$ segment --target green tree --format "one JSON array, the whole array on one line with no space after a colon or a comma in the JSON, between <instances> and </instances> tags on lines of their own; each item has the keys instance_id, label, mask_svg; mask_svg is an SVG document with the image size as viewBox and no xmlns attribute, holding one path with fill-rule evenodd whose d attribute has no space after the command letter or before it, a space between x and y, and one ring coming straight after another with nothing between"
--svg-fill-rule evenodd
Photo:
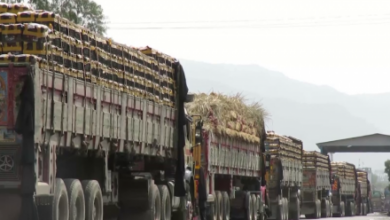
<instances>
[{"instance_id":1,"label":"green tree","mask_svg":"<svg viewBox=\"0 0 390 220\"><path fill-rule=\"evenodd\" d=\"M106 34L105 18L102 7L98 4L92 0L30 0L29 3L33 4L35 8L43 10L52 11L71 21L75 23L83 26L89 29L102 35Z\"/></svg>"},{"instance_id":2,"label":"green tree","mask_svg":"<svg viewBox=\"0 0 390 220\"><path fill-rule=\"evenodd\" d=\"M390 160L386 160L384 164L385 166L385 172L388 176L388 180L390 181Z\"/></svg>"}]
</instances>

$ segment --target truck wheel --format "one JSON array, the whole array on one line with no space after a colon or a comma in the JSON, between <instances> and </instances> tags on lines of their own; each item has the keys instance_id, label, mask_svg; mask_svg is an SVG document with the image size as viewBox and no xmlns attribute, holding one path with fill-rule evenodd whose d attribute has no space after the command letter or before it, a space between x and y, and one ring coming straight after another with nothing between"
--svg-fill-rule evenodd
<instances>
[{"instance_id":1,"label":"truck wheel","mask_svg":"<svg viewBox=\"0 0 390 220\"><path fill-rule=\"evenodd\" d=\"M222 220L223 218L224 213L223 200L222 193L219 191L216 192L217 198L217 218L218 220Z\"/></svg>"},{"instance_id":2,"label":"truck wheel","mask_svg":"<svg viewBox=\"0 0 390 220\"><path fill-rule=\"evenodd\" d=\"M340 205L341 211L340 216L343 217L345 216L345 203L343 202L342 201Z\"/></svg>"},{"instance_id":3,"label":"truck wheel","mask_svg":"<svg viewBox=\"0 0 390 220\"><path fill-rule=\"evenodd\" d=\"M293 206L293 210L291 212L291 219L294 220L299 220L300 218L300 201L297 197L296 200L293 204L292 202Z\"/></svg>"},{"instance_id":4,"label":"truck wheel","mask_svg":"<svg viewBox=\"0 0 390 220\"><path fill-rule=\"evenodd\" d=\"M224 212L223 216L223 220L230 220L230 199L228 193L224 191L223 193L222 191L223 204L223 208Z\"/></svg>"},{"instance_id":5,"label":"truck wheel","mask_svg":"<svg viewBox=\"0 0 390 220\"><path fill-rule=\"evenodd\" d=\"M69 218L69 200L67 190L65 184L63 180L57 177L56 181L55 190L52 207L52 215L53 215L52 219L55 220L68 220Z\"/></svg>"},{"instance_id":6,"label":"truck wheel","mask_svg":"<svg viewBox=\"0 0 390 220\"><path fill-rule=\"evenodd\" d=\"M320 200L316 200L316 212L317 210L316 214L317 212L316 218L321 218L321 201Z\"/></svg>"},{"instance_id":7,"label":"truck wheel","mask_svg":"<svg viewBox=\"0 0 390 220\"><path fill-rule=\"evenodd\" d=\"M212 213L213 211L213 220L218 220L218 210L219 212L218 205L218 199L217 194L214 193L213 196L214 194L214 203L212 204L213 206L212 211L213 209Z\"/></svg>"},{"instance_id":8,"label":"truck wheel","mask_svg":"<svg viewBox=\"0 0 390 220\"><path fill-rule=\"evenodd\" d=\"M64 182L67 189L68 194L69 198L69 220L84 220L85 218L85 201L83 189L81 184L79 180L75 179L65 179Z\"/></svg>"},{"instance_id":9,"label":"truck wheel","mask_svg":"<svg viewBox=\"0 0 390 220\"><path fill-rule=\"evenodd\" d=\"M326 215L327 219L329 216L330 218L332 214L329 200L325 200L326 211Z\"/></svg>"},{"instance_id":10,"label":"truck wheel","mask_svg":"<svg viewBox=\"0 0 390 220\"><path fill-rule=\"evenodd\" d=\"M85 201L85 220L103 220L103 199L101 189L99 183L95 180L84 180L86 181L82 181L83 191L84 189Z\"/></svg>"},{"instance_id":11,"label":"truck wheel","mask_svg":"<svg viewBox=\"0 0 390 220\"><path fill-rule=\"evenodd\" d=\"M284 198L281 198L279 204L281 205L278 205L278 218L276 219L280 220L278 219L282 220L286 220L285 217L285 213Z\"/></svg>"},{"instance_id":12,"label":"truck wheel","mask_svg":"<svg viewBox=\"0 0 390 220\"><path fill-rule=\"evenodd\" d=\"M367 205L365 202L363 205L363 215L366 216L367 214Z\"/></svg>"},{"instance_id":13,"label":"truck wheel","mask_svg":"<svg viewBox=\"0 0 390 220\"><path fill-rule=\"evenodd\" d=\"M252 219L255 220L257 219L257 208L256 204L257 204L256 200L256 196L253 194L251 195L252 205Z\"/></svg>"},{"instance_id":14,"label":"truck wheel","mask_svg":"<svg viewBox=\"0 0 390 220\"><path fill-rule=\"evenodd\" d=\"M161 220L171 220L171 214L172 210L171 205L171 199L169 191L167 186L163 185L159 185L158 187L161 198Z\"/></svg>"},{"instance_id":15,"label":"truck wheel","mask_svg":"<svg viewBox=\"0 0 390 220\"><path fill-rule=\"evenodd\" d=\"M286 198L284 198L284 203L285 209L284 207L285 213L285 220L289 220L289 212L288 199Z\"/></svg>"},{"instance_id":16,"label":"truck wheel","mask_svg":"<svg viewBox=\"0 0 390 220\"><path fill-rule=\"evenodd\" d=\"M251 196L249 192L247 192L245 198L246 211L245 214L245 220L254 220L252 219L253 215L253 210L252 212L253 206L253 202Z\"/></svg>"},{"instance_id":17,"label":"truck wheel","mask_svg":"<svg viewBox=\"0 0 390 220\"><path fill-rule=\"evenodd\" d=\"M327 217L327 210L326 201L327 200L323 199L321 201L321 216L322 218Z\"/></svg>"}]
</instances>

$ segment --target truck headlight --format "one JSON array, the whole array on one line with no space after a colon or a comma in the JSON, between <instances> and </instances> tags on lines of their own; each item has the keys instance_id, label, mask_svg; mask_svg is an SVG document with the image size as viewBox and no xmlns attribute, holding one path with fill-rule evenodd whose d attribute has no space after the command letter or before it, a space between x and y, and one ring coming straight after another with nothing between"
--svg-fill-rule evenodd
<instances>
[{"instance_id":1,"label":"truck headlight","mask_svg":"<svg viewBox=\"0 0 390 220\"><path fill-rule=\"evenodd\" d=\"M329 197L333 196L332 195L332 192L329 192Z\"/></svg>"}]
</instances>

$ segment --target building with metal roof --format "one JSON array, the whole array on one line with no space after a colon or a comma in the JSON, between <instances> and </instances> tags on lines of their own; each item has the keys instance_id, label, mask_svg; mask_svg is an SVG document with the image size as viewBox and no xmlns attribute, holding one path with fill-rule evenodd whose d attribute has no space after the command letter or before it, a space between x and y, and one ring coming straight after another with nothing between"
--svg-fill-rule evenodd
<instances>
[{"instance_id":1,"label":"building with metal roof","mask_svg":"<svg viewBox=\"0 0 390 220\"><path fill-rule=\"evenodd\" d=\"M347 153L358 152L390 152L390 135L386 135L377 133L374 134L349 138L320 143L317 143L318 148L320 149L321 153L325 154L332 153L343 152Z\"/></svg>"}]
</instances>

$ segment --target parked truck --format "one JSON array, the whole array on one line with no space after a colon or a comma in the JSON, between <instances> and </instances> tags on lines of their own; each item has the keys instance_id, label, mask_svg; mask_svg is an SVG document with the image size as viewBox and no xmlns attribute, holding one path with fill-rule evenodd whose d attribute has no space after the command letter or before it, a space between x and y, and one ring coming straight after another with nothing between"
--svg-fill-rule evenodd
<instances>
[{"instance_id":1,"label":"parked truck","mask_svg":"<svg viewBox=\"0 0 390 220\"><path fill-rule=\"evenodd\" d=\"M112 218L129 219L186 219L194 213L190 208L193 201L190 193L194 186L184 178L185 125L191 124L191 118L185 115L184 104L187 100L187 88L183 68L177 60L150 48L138 49L121 45L91 32L50 12L38 11L13 5L2 4L0 8L0 28L2 32L2 51L7 54L0 55L0 220L30 219L71 220L99 220ZM244 153L240 151L240 161L234 164L237 168L234 172L245 178L258 177L258 169L254 161L249 168L243 161L248 161L249 149ZM215 193L213 199L220 205L227 194ZM252 147L255 153L259 138L256 142L245 142L245 147ZM220 163L215 151L211 151L210 160ZM206 143L214 143L215 139L209 138ZM250 202L252 206L255 197L251 195ZM222 183L212 180L213 186ZM227 183L225 193L231 189ZM214 167L210 164L211 169L219 169Z\"/></svg>"},{"instance_id":2,"label":"parked truck","mask_svg":"<svg viewBox=\"0 0 390 220\"><path fill-rule=\"evenodd\" d=\"M343 216L354 216L356 209L356 198L358 190L358 185L356 172L355 165L345 162L331 162L332 180L332 193L333 215L338 217Z\"/></svg>"},{"instance_id":3,"label":"parked truck","mask_svg":"<svg viewBox=\"0 0 390 220\"><path fill-rule=\"evenodd\" d=\"M333 213L332 212L332 203L331 199L332 193L330 174L330 161L328 155L324 155L318 152L314 151L304 151L303 160L303 177L301 191L301 214L305 215L307 219L310 218L331 217Z\"/></svg>"},{"instance_id":4,"label":"parked truck","mask_svg":"<svg viewBox=\"0 0 390 220\"><path fill-rule=\"evenodd\" d=\"M373 212L384 212L386 210L385 207L384 200L384 196L382 192L378 190L373 190L372 195L372 206Z\"/></svg>"},{"instance_id":5,"label":"parked truck","mask_svg":"<svg viewBox=\"0 0 390 220\"><path fill-rule=\"evenodd\" d=\"M200 166L204 168L207 184L207 219L216 219L227 220L231 218L236 219L252 220L257 218L264 219L265 215L264 209L265 195L261 193L261 188L265 173L262 151L265 134L263 116L265 111L258 104L246 105L244 99L240 96L228 96L216 93L200 94L195 95L194 101L185 105L190 115L199 115L203 120L202 132L199 131L197 135L202 138L202 145L198 147L196 156L192 157L200 162Z\"/></svg>"},{"instance_id":6,"label":"parked truck","mask_svg":"<svg viewBox=\"0 0 390 220\"><path fill-rule=\"evenodd\" d=\"M359 197L358 197L356 202L357 206L357 210L356 214L358 215L362 215L364 216L370 213L370 207L369 202L371 190L370 182L368 180L368 176L366 171L361 170L357 169L357 173L358 181L360 192L358 192Z\"/></svg>"},{"instance_id":7,"label":"parked truck","mask_svg":"<svg viewBox=\"0 0 390 220\"><path fill-rule=\"evenodd\" d=\"M267 217L269 219L286 220L290 219L294 220L300 218L301 212L300 208L301 204L299 191L302 185L302 160L303 148L302 141L292 137L279 135L272 131L267 132L267 137L265 145L265 153L267 174L266 175L267 188L269 201L269 205L272 215Z\"/></svg>"}]
</instances>

